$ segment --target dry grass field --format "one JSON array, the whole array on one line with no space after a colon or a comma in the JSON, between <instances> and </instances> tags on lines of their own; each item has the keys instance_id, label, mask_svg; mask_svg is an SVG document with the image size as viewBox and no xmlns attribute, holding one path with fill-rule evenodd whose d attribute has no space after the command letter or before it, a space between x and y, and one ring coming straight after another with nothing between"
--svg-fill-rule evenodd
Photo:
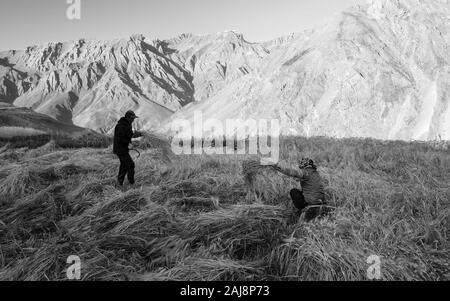
<instances>
[{"instance_id":1,"label":"dry grass field","mask_svg":"<svg viewBox=\"0 0 450 301\"><path fill-rule=\"evenodd\" d=\"M424 143L382 142L373 140L313 138L283 138L281 145L281 158L292 163L303 156L313 157L325 182L328 203L337 209L329 216L307 222L297 215L288 197L288 191L297 184L286 177L267 170L261 171L255 179L254 192L247 188L241 165L250 156L176 156L168 154L159 146L143 150L136 162L137 187L123 192L114 187L118 163L110 148L61 148L55 141L34 149L3 146L0 150L0 280L66 280L67 258L71 255L78 255L82 261L81 280L367 280L368 256L377 254L381 259L381 275L383 280L450 280L450 150L436 148Z\"/></svg>"}]
</instances>

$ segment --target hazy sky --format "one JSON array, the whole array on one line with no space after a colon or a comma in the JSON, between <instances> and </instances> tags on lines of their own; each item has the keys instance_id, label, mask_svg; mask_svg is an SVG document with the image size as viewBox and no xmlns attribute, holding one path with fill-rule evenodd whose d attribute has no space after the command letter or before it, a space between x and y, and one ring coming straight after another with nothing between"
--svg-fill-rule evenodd
<instances>
[{"instance_id":1,"label":"hazy sky","mask_svg":"<svg viewBox=\"0 0 450 301\"><path fill-rule=\"evenodd\" d=\"M106 39L126 37L136 33L141 33L151 38L169 38L185 32L200 34L212 33L233 29L243 33L246 39L253 42L267 40L322 24L335 13L357 4L364 4L367 0L174 0L81 0L81 20L70 20L65 16L69 5L66 0L0 0L0 50L15 49L22 49L30 45L40 44L52 41L62 41L80 38L89 38Z\"/></svg>"}]
</instances>

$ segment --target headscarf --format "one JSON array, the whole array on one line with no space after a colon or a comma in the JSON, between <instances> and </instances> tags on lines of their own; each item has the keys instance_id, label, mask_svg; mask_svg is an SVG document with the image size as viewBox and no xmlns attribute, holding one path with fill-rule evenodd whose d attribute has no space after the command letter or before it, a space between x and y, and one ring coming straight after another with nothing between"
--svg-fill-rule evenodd
<instances>
[{"instance_id":1,"label":"headscarf","mask_svg":"<svg viewBox=\"0 0 450 301\"><path fill-rule=\"evenodd\" d=\"M298 167L301 169L312 168L316 170L317 168L314 162L309 158L302 158L299 162L299 163Z\"/></svg>"}]
</instances>

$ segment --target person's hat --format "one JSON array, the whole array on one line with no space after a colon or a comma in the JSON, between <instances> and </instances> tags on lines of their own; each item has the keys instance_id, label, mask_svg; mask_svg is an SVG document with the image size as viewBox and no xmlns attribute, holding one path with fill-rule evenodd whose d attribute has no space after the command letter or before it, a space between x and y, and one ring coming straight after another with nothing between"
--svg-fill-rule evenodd
<instances>
[{"instance_id":1,"label":"person's hat","mask_svg":"<svg viewBox=\"0 0 450 301\"><path fill-rule=\"evenodd\" d=\"M316 165L315 165L314 161L309 158L302 158L299 162L299 167L300 169L304 169L310 167L316 169L317 169Z\"/></svg>"},{"instance_id":2,"label":"person's hat","mask_svg":"<svg viewBox=\"0 0 450 301\"><path fill-rule=\"evenodd\" d=\"M133 119L140 118L132 111L127 111L125 115L126 118L130 117L135 118Z\"/></svg>"}]
</instances>

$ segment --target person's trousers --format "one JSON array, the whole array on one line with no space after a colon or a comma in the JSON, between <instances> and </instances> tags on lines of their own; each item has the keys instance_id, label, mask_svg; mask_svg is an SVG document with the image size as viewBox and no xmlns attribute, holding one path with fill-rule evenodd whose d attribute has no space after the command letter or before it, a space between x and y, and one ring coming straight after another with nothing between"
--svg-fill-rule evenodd
<instances>
[{"instance_id":1,"label":"person's trousers","mask_svg":"<svg viewBox=\"0 0 450 301\"><path fill-rule=\"evenodd\" d=\"M315 218L320 216L324 216L325 214L329 213L329 209L325 206L316 206L308 207L310 206L306 201L302 191L297 189L291 189L290 194L291 198L295 207L301 211L299 212L304 212L305 214L305 220L309 221Z\"/></svg>"},{"instance_id":2,"label":"person's trousers","mask_svg":"<svg viewBox=\"0 0 450 301\"><path fill-rule=\"evenodd\" d=\"M306 202L302 191L294 188L290 191L290 195L294 205L297 209L302 210L308 206L307 202Z\"/></svg>"},{"instance_id":3,"label":"person's trousers","mask_svg":"<svg viewBox=\"0 0 450 301\"><path fill-rule=\"evenodd\" d=\"M126 175L130 184L134 184L135 182L134 176L135 174L135 164L128 152L127 154L122 154L118 155L120 162L119 172L118 177L118 183L119 185L123 185Z\"/></svg>"}]
</instances>

